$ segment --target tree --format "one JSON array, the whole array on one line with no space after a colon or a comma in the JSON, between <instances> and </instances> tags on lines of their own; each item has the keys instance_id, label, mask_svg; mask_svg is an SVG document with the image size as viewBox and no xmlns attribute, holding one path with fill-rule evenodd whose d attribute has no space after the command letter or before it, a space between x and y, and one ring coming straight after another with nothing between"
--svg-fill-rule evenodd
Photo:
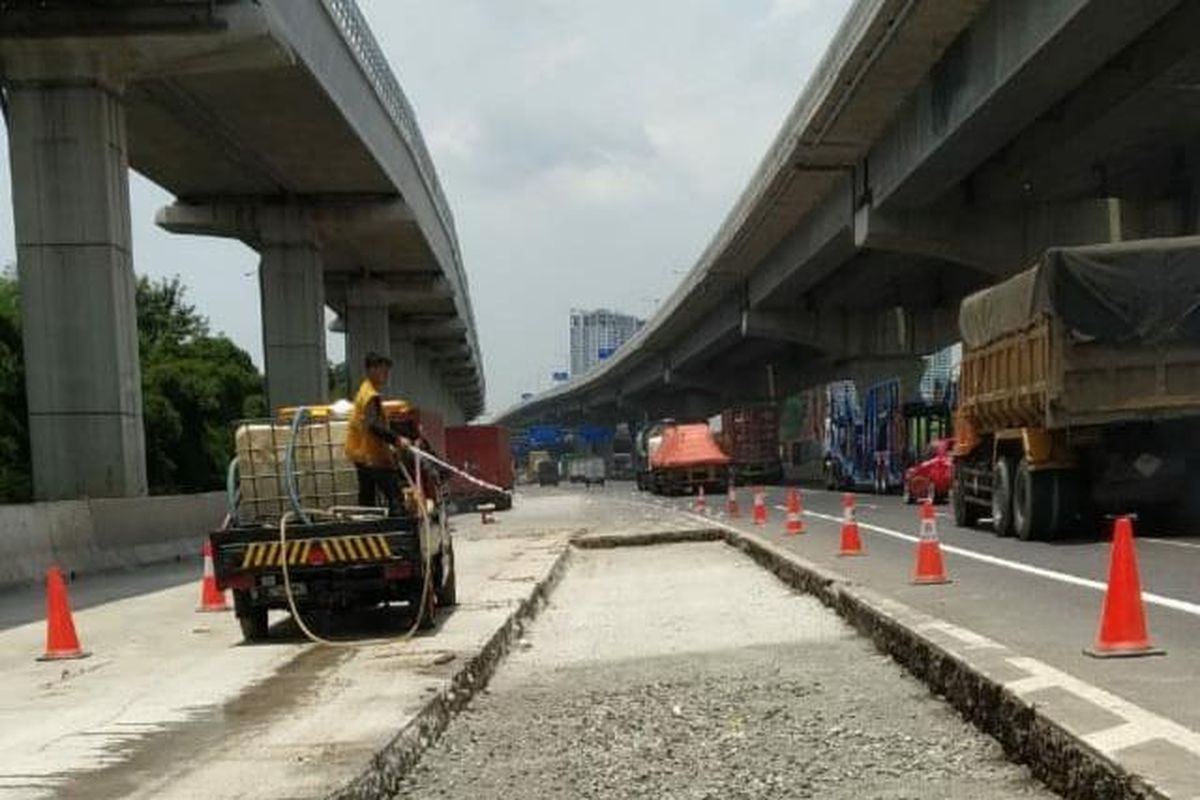
<instances>
[{"instance_id":1,"label":"tree","mask_svg":"<svg viewBox=\"0 0 1200 800\"><path fill-rule=\"evenodd\" d=\"M8 264L0 275L0 502L26 502L31 496L31 474L23 359L19 307L19 294L13 265Z\"/></svg>"},{"instance_id":2,"label":"tree","mask_svg":"<svg viewBox=\"0 0 1200 800\"><path fill-rule=\"evenodd\" d=\"M152 493L205 491L223 486L226 467L233 454L233 424L241 419L267 416L262 378L246 353L224 336L211 336L208 321L185 301L185 290L178 278L153 282L143 277L138 281L137 300L148 476Z\"/></svg>"}]
</instances>

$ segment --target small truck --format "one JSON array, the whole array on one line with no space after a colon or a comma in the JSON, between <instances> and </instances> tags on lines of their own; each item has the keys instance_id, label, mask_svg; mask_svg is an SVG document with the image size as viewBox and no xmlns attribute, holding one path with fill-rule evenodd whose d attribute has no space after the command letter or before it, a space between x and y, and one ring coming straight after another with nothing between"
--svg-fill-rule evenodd
<instances>
[{"instance_id":1,"label":"small truck","mask_svg":"<svg viewBox=\"0 0 1200 800\"><path fill-rule=\"evenodd\" d=\"M1170 513L1200 489L1200 236L1049 250L1036 266L998 285L967 297L961 304L959 322L964 348L956 414L952 500L957 524L967 527L988 516L997 535L1047 539L1113 513Z\"/></svg>"},{"instance_id":2,"label":"small truck","mask_svg":"<svg viewBox=\"0 0 1200 800\"><path fill-rule=\"evenodd\" d=\"M282 572L286 563L295 608L313 628L329 628L338 612L398 603L420 629L433 627L437 608L456 605L456 580L453 543L445 512L444 493L439 475L422 469L420 494L402 478L403 514L387 517L385 509L357 509L357 472L343 455L347 420L329 406L307 409L302 424L291 425L296 410L284 409L278 419L240 424L237 430L236 480L231 481L231 512L227 526L210 534L217 588L232 591L236 615L246 642L258 641L268 637L268 612L272 609L291 610ZM422 434L412 428L412 411L399 411L385 403L385 414L393 427L414 439ZM280 526L287 515L286 542L280 542ZM309 515L307 522L294 516L300 508ZM404 456L410 473L416 468L410 456ZM428 525L421 525L422 496Z\"/></svg>"}]
</instances>

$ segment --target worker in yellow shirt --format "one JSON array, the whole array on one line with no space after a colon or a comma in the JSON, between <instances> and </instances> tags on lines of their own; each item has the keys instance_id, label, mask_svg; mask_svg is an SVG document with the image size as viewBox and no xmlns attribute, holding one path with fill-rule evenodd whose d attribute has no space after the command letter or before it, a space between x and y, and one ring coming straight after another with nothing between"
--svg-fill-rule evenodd
<instances>
[{"instance_id":1,"label":"worker in yellow shirt","mask_svg":"<svg viewBox=\"0 0 1200 800\"><path fill-rule=\"evenodd\" d=\"M390 516L399 516L402 512L398 475L392 449L408 447L411 441L390 429L383 411L381 392L388 382L392 361L385 356L372 352L365 356L365 376L356 394L348 427L345 448L346 456L356 466L359 491L358 505L364 507L378 507L378 495L382 494Z\"/></svg>"}]
</instances>

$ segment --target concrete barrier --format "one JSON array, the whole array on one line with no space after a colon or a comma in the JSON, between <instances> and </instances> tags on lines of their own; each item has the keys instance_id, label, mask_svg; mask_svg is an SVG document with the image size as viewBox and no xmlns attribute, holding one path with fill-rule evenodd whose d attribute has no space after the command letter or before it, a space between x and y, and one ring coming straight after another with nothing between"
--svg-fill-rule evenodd
<instances>
[{"instance_id":1,"label":"concrete barrier","mask_svg":"<svg viewBox=\"0 0 1200 800\"><path fill-rule=\"evenodd\" d=\"M225 515L225 496L223 492L188 495L85 500L0 506L0 588L40 581L49 564L56 563L68 572L88 573L198 557L203 535L219 526Z\"/></svg>"}]
</instances>

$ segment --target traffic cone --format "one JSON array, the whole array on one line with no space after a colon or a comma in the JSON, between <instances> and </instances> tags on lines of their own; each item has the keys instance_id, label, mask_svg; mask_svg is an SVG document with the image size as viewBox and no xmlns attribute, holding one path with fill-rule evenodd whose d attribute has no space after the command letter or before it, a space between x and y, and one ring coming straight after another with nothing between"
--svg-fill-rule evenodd
<instances>
[{"instance_id":1,"label":"traffic cone","mask_svg":"<svg viewBox=\"0 0 1200 800\"><path fill-rule=\"evenodd\" d=\"M1151 645L1148 635L1133 537L1132 522L1127 515L1116 520L1111 551L1109 578L1097 638L1093 647L1083 651L1088 655L1098 658L1149 655L1163 655L1164 651Z\"/></svg>"},{"instance_id":2,"label":"traffic cone","mask_svg":"<svg viewBox=\"0 0 1200 800\"><path fill-rule=\"evenodd\" d=\"M845 493L842 498L843 516L839 556L852 556L865 555L855 515L855 496L851 493Z\"/></svg>"},{"instance_id":3,"label":"traffic cone","mask_svg":"<svg viewBox=\"0 0 1200 800\"><path fill-rule=\"evenodd\" d=\"M753 519L754 526L765 526L767 522L767 511L765 499L765 491L761 488L757 488L754 492Z\"/></svg>"},{"instance_id":4,"label":"traffic cone","mask_svg":"<svg viewBox=\"0 0 1200 800\"><path fill-rule=\"evenodd\" d=\"M786 533L790 535L796 535L804 532L804 523L802 517L802 502L799 490L793 487L788 490L787 502Z\"/></svg>"},{"instance_id":5,"label":"traffic cone","mask_svg":"<svg viewBox=\"0 0 1200 800\"><path fill-rule=\"evenodd\" d=\"M36 660L49 661L85 658L91 654L82 650L74 625L68 595L60 569L56 566L51 566L47 572L46 580L47 596L47 641L45 653Z\"/></svg>"},{"instance_id":6,"label":"traffic cone","mask_svg":"<svg viewBox=\"0 0 1200 800\"><path fill-rule=\"evenodd\" d=\"M736 489L733 481L731 479L728 484L726 504L726 515L730 518L736 518L740 515Z\"/></svg>"},{"instance_id":7,"label":"traffic cone","mask_svg":"<svg viewBox=\"0 0 1200 800\"><path fill-rule=\"evenodd\" d=\"M700 484L694 503L694 511L697 513L707 513L707 507L704 486Z\"/></svg>"},{"instance_id":8,"label":"traffic cone","mask_svg":"<svg viewBox=\"0 0 1200 800\"><path fill-rule=\"evenodd\" d=\"M217 588L214 571L212 546L210 540L205 539L202 550L203 556L203 570L201 600L197 612L220 612L229 610L229 606L226 601L225 594Z\"/></svg>"},{"instance_id":9,"label":"traffic cone","mask_svg":"<svg viewBox=\"0 0 1200 800\"><path fill-rule=\"evenodd\" d=\"M936 520L932 502L927 499L920 503L920 532L916 555L916 563L912 583L922 585L950 583L945 571L936 525Z\"/></svg>"}]
</instances>

